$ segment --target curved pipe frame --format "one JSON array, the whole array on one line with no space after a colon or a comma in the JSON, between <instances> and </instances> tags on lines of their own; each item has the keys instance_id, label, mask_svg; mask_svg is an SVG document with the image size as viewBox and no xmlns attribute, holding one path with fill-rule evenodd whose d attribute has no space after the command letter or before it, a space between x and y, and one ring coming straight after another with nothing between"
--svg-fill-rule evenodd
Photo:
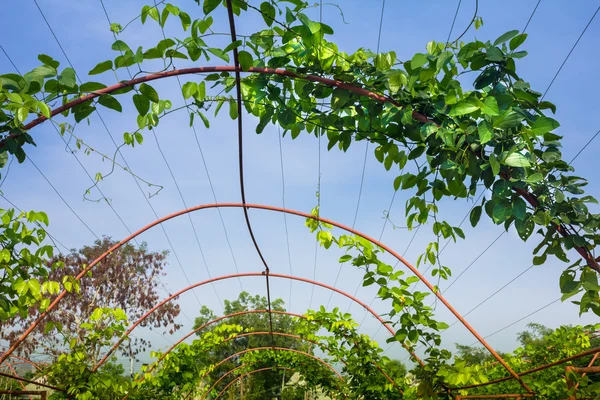
<instances>
[{"instance_id":1,"label":"curved pipe frame","mask_svg":"<svg viewBox=\"0 0 600 400\"><path fill-rule=\"evenodd\" d=\"M258 313L271 313L281 315L285 315L292 316L298 318L306 318L302 315L285 311L271 310L246 310L219 317L205 323L184 336L176 342L160 356L158 360L151 365L145 373L149 373L153 371L164 358L180 344L186 340L194 334L207 327L214 324L226 319L231 318L238 316L251 314Z\"/></svg>"},{"instance_id":2,"label":"curved pipe frame","mask_svg":"<svg viewBox=\"0 0 600 400\"><path fill-rule=\"evenodd\" d=\"M519 376L505 361L450 304L416 268L391 248L376 240L354 229L333 221L306 213L272 206L250 204L228 203L202 205L182 210L157 220L142 228L115 245L91 263L76 276L76 280L79 280L99 262L105 258L111 253L135 237L149 229L165 221L194 211L213 208L249 208L274 211L308 218L329 224L361 237L380 247L392 255L409 269L416 276L422 281L425 285L444 305L477 339L523 387L531 394L532 391ZM0 359L1 364L20 344L45 318L57 305L67 293L64 289L48 307L30 326L8 350Z\"/></svg>"},{"instance_id":3,"label":"curved pipe frame","mask_svg":"<svg viewBox=\"0 0 600 400\"><path fill-rule=\"evenodd\" d=\"M305 356L314 360L318 362L333 372L340 381L344 381L342 376L328 363L320 358L303 351L299 350L279 347L272 347L265 347L249 348L233 354L227 357L220 361L216 364L212 366L212 370L213 370L235 357L254 351L274 350L291 352ZM199 380L202 381L212 371L207 371L201 376ZM192 391L191 390L184 399L186 399L191 395Z\"/></svg>"},{"instance_id":4,"label":"curved pipe frame","mask_svg":"<svg viewBox=\"0 0 600 400\"><path fill-rule=\"evenodd\" d=\"M184 341L195 333L206 327L226 319L254 313L271 313L292 316L298 318L307 319L304 315L297 314L285 311L270 310L248 310L220 317L210 321L193 330L171 346L168 350L161 355L158 360L149 367L146 373L151 373L166 356L175 348ZM281 332L249 332L237 335L224 341L223 344L235 338L240 337L256 335L270 335L290 337L309 342L322 347L322 344L299 336ZM378 365L372 362L372 363L384 376L390 383L402 393L404 392L389 375ZM144 380L145 373L137 382L141 382ZM344 360L339 360L342 362L347 365Z\"/></svg>"},{"instance_id":5,"label":"curved pipe frame","mask_svg":"<svg viewBox=\"0 0 600 400\"><path fill-rule=\"evenodd\" d=\"M405 106L391 98L345 82L313 75L299 75L291 71L280 69L253 67L243 70L237 61L235 66L196 67L162 72L151 74L114 85L93 92L69 102L58 108L51 110L51 117L70 109L86 101L92 100L105 94L109 94L121 89L134 86L141 83L173 76L213 72L236 72L236 84L239 85L241 72L286 76L295 79L301 79L326 85L332 87L338 87L382 103L389 103L401 109ZM600 273L600 266L592 254L584 247L575 246L576 250L592 269ZM534 208L539 208L539 201L535 195L521 188L516 188L515 191ZM41 115L23 127L24 130L29 130L49 119ZM436 123L417 111L412 111L412 117L416 120L425 124L429 122ZM571 235L563 224L559 224L556 229L564 238ZM238 89L238 110L241 110L241 106ZM0 147L4 147L4 140L0 140ZM12 134L7 137L15 137L18 135ZM230 20L231 27L234 29L232 21ZM234 56L238 53L234 48Z\"/></svg>"},{"instance_id":6,"label":"curved pipe frame","mask_svg":"<svg viewBox=\"0 0 600 400\"><path fill-rule=\"evenodd\" d=\"M262 272L255 272L251 273L243 273L227 275L214 278L191 285L177 292L160 302L135 322L113 346L91 371L97 370L110 356L133 330L138 326L150 315L165 304L191 289L205 285L217 281L243 277L258 277L266 275ZM353 296L329 285L305 278L298 277L280 274L270 273L270 277L294 280L304 282L323 287L345 296L362 306L376 318L388 331L393 337L395 334L395 330L385 323L382 317L366 304ZM416 356L411 352L412 355Z\"/></svg>"},{"instance_id":7,"label":"curved pipe frame","mask_svg":"<svg viewBox=\"0 0 600 400\"><path fill-rule=\"evenodd\" d=\"M323 344L312 340L301 337L302 336L287 333L277 332L246 332L227 339L222 343L226 343L236 338L241 337L251 336L258 335L272 335L286 337L295 339L303 341L314 344L320 347L322 346L330 351L332 350ZM399 390L400 394L404 392L383 369L378 365L371 361L371 363L388 381L390 383ZM348 365L345 360L340 358L339 361L343 363L344 365Z\"/></svg>"},{"instance_id":8,"label":"curved pipe frame","mask_svg":"<svg viewBox=\"0 0 600 400\"><path fill-rule=\"evenodd\" d=\"M227 390L230 387L235 383L240 380L248 376L259 372L263 372L269 370L278 369L290 371L294 371L294 369L285 367L277 366L272 366L274 367L269 367L257 369L250 371L239 376L234 379L229 383L215 396L214 400L215 400L221 397Z\"/></svg>"}]
</instances>

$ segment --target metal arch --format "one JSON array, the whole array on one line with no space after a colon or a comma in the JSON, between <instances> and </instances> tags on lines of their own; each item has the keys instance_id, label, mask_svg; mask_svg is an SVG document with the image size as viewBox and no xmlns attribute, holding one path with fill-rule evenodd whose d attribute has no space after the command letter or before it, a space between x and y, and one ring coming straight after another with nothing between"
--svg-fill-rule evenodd
<instances>
[{"instance_id":1,"label":"metal arch","mask_svg":"<svg viewBox=\"0 0 600 400\"><path fill-rule=\"evenodd\" d=\"M176 347L197 332L205 328L206 327L221 321L225 319L232 318L237 316L250 314L257 313L266 313L270 312L274 314L285 315L293 316L299 318L306 318L302 315L285 311L271 310L272 311L264 310L246 310L219 317L207 322L184 336L176 342L160 356L158 360L151 365L146 372L148 373L152 372L159 363Z\"/></svg>"},{"instance_id":2,"label":"metal arch","mask_svg":"<svg viewBox=\"0 0 600 400\"><path fill-rule=\"evenodd\" d=\"M252 374L268 370L273 370L271 369L275 368L294 371L293 370L295 369L284 367L277 366L273 367L270 367L253 370L241 375L230 382L215 398L215 400L221 397L228 388L234 383Z\"/></svg>"},{"instance_id":3,"label":"metal arch","mask_svg":"<svg viewBox=\"0 0 600 400\"><path fill-rule=\"evenodd\" d=\"M205 392L200 399L200 400L204 400L215 388L222 380L237 370L257 363L258 362L253 362L255 363L249 363L240 365L228 371L224 374L206 391Z\"/></svg>"},{"instance_id":4,"label":"metal arch","mask_svg":"<svg viewBox=\"0 0 600 400\"><path fill-rule=\"evenodd\" d=\"M318 346L323 346L330 351L332 350L327 346L315 341L301 337L302 336L287 333L277 332L249 332L241 334L226 339L223 343L228 342L236 338L241 337L257 335L271 335L287 337L296 339L312 343ZM389 375L378 365L371 361L370 363L380 372L386 379L402 393L404 392ZM346 361L340 358L339 360L345 365L348 365Z\"/></svg>"},{"instance_id":5,"label":"metal arch","mask_svg":"<svg viewBox=\"0 0 600 400\"><path fill-rule=\"evenodd\" d=\"M173 294L160 302L138 319L121 337L106 354L96 365L92 370L94 372L103 364L133 330L151 314L168 302L186 292L194 288L202 286L217 281L245 277L255 277L264 276L264 272L252 272L244 273L232 274L214 278L197 283L187 287ZM304 278L280 274L272 273L268 275L271 277L295 280L304 282L323 287L343 295L362 306L376 318L389 332L393 336L396 334L395 330L385 323L382 317L369 306L355 297L341 290L320 282ZM421 360L412 351L411 354L419 360L423 364ZM408 346L401 344L406 348Z\"/></svg>"},{"instance_id":6,"label":"metal arch","mask_svg":"<svg viewBox=\"0 0 600 400\"><path fill-rule=\"evenodd\" d=\"M320 358L300 350L278 347L269 346L271 347L265 347L249 348L233 354L223 359L213 366L213 370L217 368L224 363L235 357L254 351L272 350L292 352L298 354L308 357L320 363L326 367L334 373L340 381L344 382L343 378L331 365ZM200 378L200 380L204 379L212 371L207 371ZM187 398L191 394L191 390L186 397Z\"/></svg>"},{"instance_id":7,"label":"metal arch","mask_svg":"<svg viewBox=\"0 0 600 400\"><path fill-rule=\"evenodd\" d=\"M524 388L531 393L532 391L520 377L490 345L485 340L450 304L417 269L404 259L401 255L382 243L354 229L333 221L306 213L272 206L250 204L228 203L223 203L219 204L213 204L201 205L187 209L182 210L154 221L126 238L112 247L91 263L78 274L75 280L80 280L91 268L110 254L110 253L140 234L158 224L184 214L199 210L213 208L244 208L242 207L280 212L312 219L329 224L361 237L380 247L392 255L414 273L426 286L445 306L477 339L520 384ZM0 359L0 363L4 361L18 346L41 322L56 306L67 293L64 289L48 307L29 327Z\"/></svg>"},{"instance_id":8,"label":"metal arch","mask_svg":"<svg viewBox=\"0 0 600 400\"><path fill-rule=\"evenodd\" d=\"M382 103L389 103L401 108L405 106L391 98L342 81L320 77L315 75L298 75L294 72L282 69L251 67L245 70L238 66L217 66L215 67L198 67L175 70L151 74L107 87L80 97L55 109L51 110L51 117L82 103L106 94L112 93L123 88L135 86L136 84L169 77L190 74L213 72L234 72L238 74L242 72L279 75L287 77L321 83L328 86L341 88L372 99ZM592 269L600 273L600 264L585 247L574 247ZM536 209L539 207L539 200L535 195L522 188L515 188L515 192ZM429 122L436 123L417 111L411 113L413 119L425 124ZM46 116L40 116L23 127L26 131L47 120ZM557 224L557 231L564 237L572 236L563 224ZM0 148L4 147L5 139L0 140ZM10 134L6 138L14 138L19 134ZM506 180L506 176L501 175Z\"/></svg>"},{"instance_id":9,"label":"metal arch","mask_svg":"<svg viewBox=\"0 0 600 400\"><path fill-rule=\"evenodd\" d=\"M292 371L295 369L285 367L277 366L272 366L274 367L269 367L257 369L248 372L237 377L227 384L224 389L220 391L214 399L215 400L221 397L225 392L228 388L236 382L250 375L260 372L276 369L280 369Z\"/></svg>"},{"instance_id":10,"label":"metal arch","mask_svg":"<svg viewBox=\"0 0 600 400\"><path fill-rule=\"evenodd\" d=\"M245 315L255 313L266 313L270 311L266 310L248 310L245 311L234 313L217 318L210 321L193 330L171 346L167 351L162 354L156 362L152 364L146 372L149 373L153 371L156 367L173 349L195 333L203 329L208 326L226 319L241 315ZM392 384L402 393L402 390L381 367L374 363L373 364L384 376ZM269 312L276 314L294 316L294 317L306 319L304 315L297 314L285 311L272 310ZM314 341L306 339L296 335L289 335L318 345L322 345ZM249 333L235 336L237 337L255 335L259 332L249 332ZM283 333L273 332L274 335L279 335L283 336ZM141 377L140 382L144 380L144 376Z\"/></svg>"}]
</instances>

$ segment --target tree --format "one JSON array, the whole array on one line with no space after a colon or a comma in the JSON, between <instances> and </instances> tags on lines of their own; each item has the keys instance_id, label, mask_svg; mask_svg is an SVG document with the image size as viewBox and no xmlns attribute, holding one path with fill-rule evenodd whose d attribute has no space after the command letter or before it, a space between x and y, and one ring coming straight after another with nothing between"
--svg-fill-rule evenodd
<instances>
[{"instance_id":1,"label":"tree","mask_svg":"<svg viewBox=\"0 0 600 400\"><path fill-rule=\"evenodd\" d=\"M166 263L167 252L150 252L144 242L139 247L129 244L121 247L104 260L96 265L92 271L81 280L78 290L62 300L61 306L49 315L50 321L44 330L36 329L18 349L26 356L39 347L44 347L45 352L56 356L64 351L64 342L73 338L83 339L84 331L81 324L88 319L97 308L121 308L131 320L135 321L153 307L159 300L159 280ZM118 242L105 237L93 244L66 255L57 255L48 262L48 279L52 281L64 282L75 275ZM179 306L170 301L151 315L139 326L167 330L172 333L181 327L174 321L180 311ZM27 318L9 320L2 325L1 338L13 342L39 314L39 309L33 308ZM151 343L145 338L137 338L132 340L122 352L132 358ZM88 353L94 362L98 360L101 348L97 348ZM61 262L65 267L50 270L49 266ZM47 333L54 328L61 334L51 335Z\"/></svg>"}]
</instances>

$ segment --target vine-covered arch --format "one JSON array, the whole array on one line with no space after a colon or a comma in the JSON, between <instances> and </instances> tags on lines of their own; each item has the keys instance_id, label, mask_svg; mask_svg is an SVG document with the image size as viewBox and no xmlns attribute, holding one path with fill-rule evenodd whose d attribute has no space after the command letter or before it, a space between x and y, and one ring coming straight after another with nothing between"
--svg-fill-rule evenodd
<instances>
[{"instance_id":1,"label":"vine-covered arch","mask_svg":"<svg viewBox=\"0 0 600 400\"><path fill-rule=\"evenodd\" d=\"M114 251L137 236L151 228L166 221L191 212L213 208L237 208L265 210L279 212L302 217L321 223L327 224L344 230L360 237L388 252L411 271L417 277L423 282L426 286L444 305L478 340L529 393L531 390L516 373L500 356L449 303L417 269L400 255L388 246L352 228L316 215L293 210L288 210L278 207L249 204L225 203L221 204L210 204L197 206L174 213L159 219L145 226L112 247L93 262L84 268L75 278L78 281L98 263L108 256ZM36 328L68 292L64 289L47 308L15 342L0 359L0 363L12 353L31 331ZM239 276L262 276L264 273L252 273ZM99 364L103 362L116 348L117 344L109 352ZM390 327L385 327L394 335ZM268 274L268 276L279 276L276 274ZM139 322L132 327L137 326Z\"/></svg>"},{"instance_id":2,"label":"vine-covered arch","mask_svg":"<svg viewBox=\"0 0 600 400\"><path fill-rule=\"evenodd\" d=\"M596 272L600 270L592 252L598 242L598 216L590 213L584 203L594 200L580 195L583 179L565 175L571 170L558 151L560 137L551 132L559 125L541 111L554 108L516 74L515 60L525 55L514 51L525 42L526 35L512 30L492 43L428 43L426 55L420 53L407 62L397 63L395 54L368 54L361 50L349 56L324 38L333 30L301 13L307 5L295 0L283 24L276 12L279 2L268 0L258 8L243 0L202 0L205 19L223 3L227 8L232 43L224 49L207 49L216 56L233 52L234 66L201 68L203 72L222 72L215 80L227 90L237 89L237 97L217 100L231 103L230 115L238 122L241 205L252 240L265 267L267 290L271 273L252 232L244 193L242 137L242 95L245 88L257 82L245 104L248 112L259 118L258 133L271 121L296 136L303 130L320 137L327 134L330 148L336 145L345 151L353 140L366 140L379 145L374 154L387 169L396 164L401 170L394 189L419 189L407 204L407 226L426 223L433 213L433 229L437 239L418 262L426 259L440 276L448 277L450 270L439 263L439 238L462 236L460 228L437 220L437 202L443 197L470 198L483 186L491 190L491 198L472 208L471 221L476 226L483 209L496 224L514 225L524 241L540 225L544 239L534 253L546 248L533 262L542 263L552 254L565 262L567 250L576 249L588 266L577 263L569 267L561 278L561 291L570 296L583 291L580 310L600 313ZM44 55L42 69L25 76L2 77L0 120L5 135L0 139L0 150L14 153L21 162L24 157L23 145L34 142L28 130L61 112L74 114L77 123L89 116L96 103L116 110L121 107L115 96L135 89L134 103L139 113L139 130L155 128L162 112L170 106L146 83L169 76L192 74L191 69L147 76L110 87L94 82L71 84L68 74L58 75L58 62ZM122 53L114 62L114 71L154 58L188 57L179 51L185 48L193 62L208 53L197 37L207 19L191 21L190 16L171 4L166 4L161 15L157 3L141 13L142 24L149 15L163 28L169 14L180 17L184 31L191 30L191 41L180 39L178 48L166 38L153 51L135 53L119 39L112 48ZM399 282L398 277L372 255L378 251L349 237L332 238L317 210L311 227L320 242L369 252L368 256L351 258L353 262L374 261L378 271L370 271L364 283L372 283L373 277ZM240 47L247 44L236 39L234 14L250 9L260 12L268 28L249 39L256 58ZM476 337L525 389L532 392L513 369L483 340L418 272L399 258ZM331 110L325 113L307 109L301 98L331 98ZM182 86L184 99L209 100L194 81ZM462 72L481 71L472 91L463 90L458 78ZM392 292L383 294L394 301L393 317L410 307L403 294ZM398 342L416 343L422 331L401 328L394 336ZM47 99L31 101L41 91L51 91L52 100L62 99L65 106L50 111ZM8 351L12 352L57 304L64 291ZM439 331L440 327L427 311L414 308L428 322L421 325ZM113 61L100 63L90 74L113 70ZM403 172L408 159L416 161L418 174ZM263 32L273 33L270 43L261 42ZM45 89L56 74L57 90ZM431 335L425 338L439 347L439 336ZM132 134L126 133L125 144L135 144ZM122 28L111 26L116 36ZM37 119L26 123L32 113Z\"/></svg>"}]
</instances>

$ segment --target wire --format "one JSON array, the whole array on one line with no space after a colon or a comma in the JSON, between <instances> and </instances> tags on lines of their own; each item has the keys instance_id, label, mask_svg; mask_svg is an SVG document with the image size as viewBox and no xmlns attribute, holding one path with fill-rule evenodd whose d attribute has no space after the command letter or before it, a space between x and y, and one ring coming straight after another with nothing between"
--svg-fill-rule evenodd
<instances>
[{"instance_id":1,"label":"wire","mask_svg":"<svg viewBox=\"0 0 600 400\"><path fill-rule=\"evenodd\" d=\"M520 273L508 282L482 301L472 308L466 313L461 316L464 318L466 317L496 295L507 287L534 267L533 263L532 265ZM459 322L459 320L457 320L447 328L446 327L446 331Z\"/></svg>"},{"instance_id":2,"label":"wire","mask_svg":"<svg viewBox=\"0 0 600 400\"><path fill-rule=\"evenodd\" d=\"M369 145L369 141L367 139L366 143L360 182L356 208L355 211L352 226L353 230L354 229L357 219L360 207L363 189L365 175L366 169ZM376 59L380 52L380 48L383 24L385 12L385 5L386 1L382 0L382 5L379 24L376 53ZM340 264L338 270L333 286L336 287L340 276L342 268L342 264ZM331 292L328 300L327 307L328 309L334 292ZM361 285L360 281L355 291L355 297ZM348 310L352 306L352 300L349 305ZM385 228L385 222L384 225Z\"/></svg>"},{"instance_id":3,"label":"wire","mask_svg":"<svg viewBox=\"0 0 600 400\"><path fill-rule=\"evenodd\" d=\"M40 174L44 179L50 186L62 201L77 218L94 237L98 240L100 240L100 238L79 215L68 203L56 188L28 155L26 157Z\"/></svg>"},{"instance_id":4,"label":"wire","mask_svg":"<svg viewBox=\"0 0 600 400\"><path fill-rule=\"evenodd\" d=\"M450 38L453 31L458 14L462 3L462 0L459 0L454 16L448 36L446 42L448 43L450 42Z\"/></svg>"},{"instance_id":5,"label":"wire","mask_svg":"<svg viewBox=\"0 0 600 400\"><path fill-rule=\"evenodd\" d=\"M67 61L75 73L77 79L81 85L81 80L58 38L36 0L34 1L41 15ZM119 147L116 143L112 134L98 110L95 111L114 145L117 149L117 151L121 156L127 168L131 171L131 169L125 158L121 152ZM178 262L185 276L185 274L182 265L172 246L169 238L167 236L167 239L170 245L174 255ZM143 191L137 179L134 177L136 184L146 200L150 204ZM128 231L131 232L109 202L106 201L114 212L125 226ZM193 322L182 310L182 313L192 324ZM164 289L168 292L165 286L159 278L159 280ZM102 193L99 187L96 186L99 191L106 200L106 198ZM151 205L157 220L158 216ZM75 157L80 165L83 166L77 157ZM166 234L166 232L161 223L161 227ZM86 174L90 175L86 171ZM198 301L200 305L199 299Z\"/></svg>"},{"instance_id":6,"label":"wire","mask_svg":"<svg viewBox=\"0 0 600 400\"><path fill-rule=\"evenodd\" d=\"M475 0L475 9L474 14L468 26L467 27L452 43L457 43L469 30L475 21L476 20L479 7L479 1ZM459 9L460 7L460 2L459 4ZM457 11L458 13L458 8Z\"/></svg>"},{"instance_id":7,"label":"wire","mask_svg":"<svg viewBox=\"0 0 600 400\"><path fill-rule=\"evenodd\" d=\"M160 224L160 226L172 252L183 274L187 278L187 274L186 274L182 264L178 256L163 224ZM217 203L213 185L208 172L207 166L205 161L204 156L200 147L195 129L193 128L197 144L200 150L202 160L206 171L208 176L209 182L213 195L215 199L215 203ZM147 197L146 196L137 179L133 178L140 192L143 196L154 215L156 220L159 218L158 214ZM127 168L131 170L124 156L121 152L119 147L114 140L112 136L109 131L110 137L118 152L121 156ZM112 25L112 22L105 6L103 0L100 0L100 2L109 25ZM196 239L198 243L205 266L208 272L207 264L198 239L193 222L192 227L196 235ZM210 283L213 289L217 295L217 299L223 304L217 293L214 283ZM182 314L193 324L193 322L189 316L181 309ZM164 284L160 279L160 277L158 277L166 293L170 295ZM130 77L133 78L129 67L125 67ZM224 224L220 209L218 209L219 214L224 228ZM226 238L230 248L230 251L232 251L226 231ZM195 292L194 291L194 295L200 305L200 302ZM113 31L113 36L116 41L116 35ZM191 281L187 279L187 283L191 285ZM191 216L188 215L191 223ZM237 270L237 264L235 264L235 257L234 262ZM159 6L155 3L155 7ZM179 77L177 77L178 83L179 81ZM159 145L159 150L162 152ZM186 105L187 107L187 101L185 101ZM162 2L158 3L161 4ZM163 35L164 37L164 30ZM210 272L209 277L210 279ZM184 204L185 207L185 201Z\"/></svg>"},{"instance_id":8,"label":"wire","mask_svg":"<svg viewBox=\"0 0 600 400\"><path fill-rule=\"evenodd\" d=\"M571 165L579 156L596 138L600 133L600 130L596 132L588 141L569 162L569 165Z\"/></svg>"},{"instance_id":9,"label":"wire","mask_svg":"<svg viewBox=\"0 0 600 400\"><path fill-rule=\"evenodd\" d=\"M185 208L188 208L177 181L162 150L156 134L155 129L152 129L159 151L165 162L175 184L178 192ZM188 217L205 267L208 277L212 280L212 276L209 269L196 229L190 214L188 213ZM214 292L222 307L225 307L213 282L211 284ZM182 95L189 117L190 113L187 101L182 94ZM179 76L177 76L177 81L180 88L180 94L183 90ZM191 125L199 147L200 148L197 138L197 133L194 126ZM161 30L163 39L166 39L166 35L163 27L161 25ZM239 273L239 269L234 257L233 259L236 272ZM238 278L241 290L243 291L242 283L240 278ZM155 1L155 7L158 7L156 0ZM203 153L201 151L201 155L204 161ZM173 66L175 68L174 63ZM208 169L207 174L208 176Z\"/></svg>"},{"instance_id":10,"label":"wire","mask_svg":"<svg viewBox=\"0 0 600 400\"><path fill-rule=\"evenodd\" d=\"M168 161L160 145L158 138L154 129L150 129L154 137L160 154L172 178L175 185L177 191L180 197L185 208L189 208L181 191L181 190ZM190 213L186 213L190 222L197 243L199 247L200 253L207 272L210 279L212 279L199 239L198 235L192 220ZM214 292L218 300L223 304L219 296L215 286L213 285ZM189 283L190 281L184 270L183 272L184 276ZM201 306L201 303L194 290L193 293Z\"/></svg>"},{"instance_id":11,"label":"wire","mask_svg":"<svg viewBox=\"0 0 600 400\"><path fill-rule=\"evenodd\" d=\"M542 0L538 0L538 1L526 24L522 31L522 33L525 33L530 23L538 8Z\"/></svg>"},{"instance_id":12,"label":"wire","mask_svg":"<svg viewBox=\"0 0 600 400\"><path fill-rule=\"evenodd\" d=\"M564 60L551 81L549 85L545 91L540 101L544 101L543 100L550 89L566 63L575 49L581 39L596 16L600 10L600 7L598 7L593 15L590 19L585 27L572 47Z\"/></svg>"},{"instance_id":13,"label":"wire","mask_svg":"<svg viewBox=\"0 0 600 400\"><path fill-rule=\"evenodd\" d=\"M466 272L492 247L506 232L507 231L503 231L500 235L495 238L485 249L481 252L477 256L459 275L451 282L447 288L443 290L444 295Z\"/></svg>"},{"instance_id":14,"label":"wire","mask_svg":"<svg viewBox=\"0 0 600 400\"><path fill-rule=\"evenodd\" d=\"M552 305L561 300L561 298L559 298L545 305L540 308L521 318L498 330L484 337L484 339L487 339L507 329L539 312L547 308ZM478 341L474 342L469 346L473 346L480 342Z\"/></svg>"},{"instance_id":15,"label":"wire","mask_svg":"<svg viewBox=\"0 0 600 400\"><path fill-rule=\"evenodd\" d=\"M282 207L286 210L285 195L285 184L284 163L282 145L281 134L279 124L278 126L278 139L279 145L280 165L281 169L282 191ZM288 230L287 218L287 214L283 212L284 225L285 229L286 241L288 260L290 275L293 276L292 266L292 262L290 246ZM290 289L289 304L288 308L291 309L292 305L292 288L293 280L290 279Z\"/></svg>"}]
</instances>

